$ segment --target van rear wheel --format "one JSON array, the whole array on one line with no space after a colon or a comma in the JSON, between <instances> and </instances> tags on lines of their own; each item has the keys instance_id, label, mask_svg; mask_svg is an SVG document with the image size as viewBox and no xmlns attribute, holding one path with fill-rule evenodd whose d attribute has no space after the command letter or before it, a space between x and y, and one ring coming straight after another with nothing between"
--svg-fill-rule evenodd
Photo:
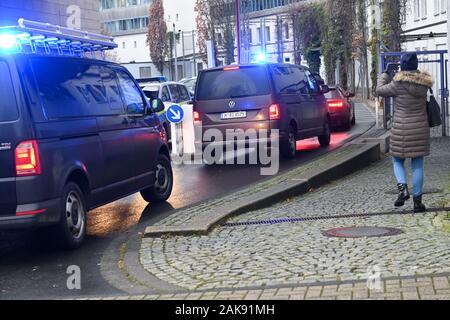
<instances>
[{"instance_id":1,"label":"van rear wheel","mask_svg":"<svg viewBox=\"0 0 450 320\"><path fill-rule=\"evenodd\" d=\"M78 185L73 182L68 182L63 190L60 207L61 216L58 224L54 227L54 231L57 237L59 238L61 246L66 249L76 249L81 246L86 236L87 222L87 208L84 194Z\"/></svg>"},{"instance_id":2,"label":"van rear wheel","mask_svg":"<svg viewBox=\"0 0 450 320\"><path fill-rule=\"evenodd\" d=\"M155 173L155 180L150 188L145 189L141 191L141 195L145 201L150 202L163 202L167 200L170 196L172 191L173 185L173 174L171 164L169 160L166 155L160 154L158 158Z\"/></svg>"},{"instance_id":3,"label":"van rear wheel","mask_svg":"<svg viewBox=\"0 0 450 320\"><path fill-rule=\"evenodd\" d=\"M291 159L295 158L296 154L296 143L297 141L295 128L291 125L289 128L288 135L287 139L281 142L280 150L283 157L287 159Z\"/></svg>"}]
</instances>

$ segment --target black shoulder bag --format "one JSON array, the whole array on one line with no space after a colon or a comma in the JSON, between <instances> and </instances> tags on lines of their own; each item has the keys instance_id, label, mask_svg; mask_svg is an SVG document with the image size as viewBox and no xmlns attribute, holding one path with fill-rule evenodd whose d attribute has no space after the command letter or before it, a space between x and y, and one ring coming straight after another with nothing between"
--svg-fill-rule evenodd
<instances>
[{"instance_id":1,"label":"black shoulder bag","mask_svg":"<svg viewBox=\"0 0 450 320\"><path fill-rule=\"evenodd\" d=\"M441 117L441 112L440 107L434 96L433 91L431 88L429 89L431 94L429 101L427 101L427 110L429 125L431 127L436 127L441 125L442 124Z\"/></svg>"}]
</instances>

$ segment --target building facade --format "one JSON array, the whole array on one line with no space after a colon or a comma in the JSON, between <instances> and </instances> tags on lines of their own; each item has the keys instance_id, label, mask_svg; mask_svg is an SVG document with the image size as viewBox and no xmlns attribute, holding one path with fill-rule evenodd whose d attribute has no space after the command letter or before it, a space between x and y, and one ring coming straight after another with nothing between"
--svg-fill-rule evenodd
<instances>
[{"instance_id":1,"label":"building facade","mask_svg":"<svg viewBox=\"0 0 450 320\"><path fill-rule=\"evenodd\" d=\"M100 5L101 20L105 31L113 37L118 46L115 52L117 61L127 67L136 79L163 75L170 79L175 79L175 71L173 66L166 65L162 74L151 61L147 38L148 21L150 6L153 0L101 0ZM203 68L203 63L198 59L199 66L194 58L196 46L195 31L196 27L195 22L196 13L194 12L195 0L164 0L163 4L168 32L173 31L177 34L176 41L176 50L173 50L173 55L177 54L177 72L178 80L193 76L198 68ZM172 60L172 65L176 64Z\"/></svg>"},{"instance_id":2,"label":"building facade","mask_svg":"<svg viewBox=\"0 0 450 320\"><path fill-rule=\"evenodd\" d=\"M448 18L450 1L446 0L408 0L405 8L401 39L402 43L402 51L408 51L415 52L422 51L448 50ZM441 67L439 62L440 54L423 54L419 56L420 65L418 69L431 73L435 83L433 89L440 102L445 88L449 84L442 86L441 78L447 76L441 72ZM382 12L381 7L383 0L369 0L368 14L369 32L373 28L381 29L381 16ZM435 135L441 135L441 129L432 129ZM448 100L442 107L448 113ZM448 118L446 128L448 134L450 134ZM382 47L382 52L390 49ZM443 57L448 60L448 53ZM369 52L369 59L372 59Z\"/></svg>"},{"instance_id":3,"label":"building facade","mask_svg":"<svg viewBox=\"0 0 450 320\"><path fill-rule=\"evenodd\" d=\"M0 21L1 25L16 25L19 18L24 18L30 20L34 20L84 30L91 32L98 33L101 31L99 19L99 8L97 0L92 1L80 0L29 0L25 1L9 0L0 0Z\"/></svg>"},{"instance_id":4,"label":"building facade","mask_svg":"<svg viewBox=\"0 0 450 320\"><path fill-rule=\"evenodd\" d=\"M292 20L289 16L290 7L296 3L307 2L312 0L241 0L241 19L248 36L242 50L247 62L257 61L263 54L266 61L276 61L293 62L293 37ZM149 11L152 0L100 0L100 12L104 30L114 38L119 47L115 53L119 62L127 67L136 78L142 78L162 75L151 62L146 37ZM177 45L173 52L177 57L177 73L178 79L195 76L199 70L207 67L202 56L200 56L197 40L195 0L163 0L166 24L169 32L175 32ZM223 65L225 60L223 34L222 30L216 30L218 63ZM171 79L175 79L174 60L170 65L167 65L162 74ZM234 0L230 0L230 5L234 5ZM234 56L237 62L237 49Z\"/></svg>"}]
</instances>

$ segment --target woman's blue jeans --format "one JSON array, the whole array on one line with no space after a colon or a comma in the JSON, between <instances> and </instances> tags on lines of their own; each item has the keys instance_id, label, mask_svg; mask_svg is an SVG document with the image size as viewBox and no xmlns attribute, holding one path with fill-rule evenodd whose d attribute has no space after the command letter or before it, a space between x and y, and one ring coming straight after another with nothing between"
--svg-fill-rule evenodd
<instances>
[{"instance_id":1,"label":"woman's blue jeans","mask_svg":"<svg viewBox=\"0 0 450 320\"><path fill-rule=\"evenodd\" d=\"M424 157L418 157L416 158L412 158L411 161L413 181L413 195L416 197L422 195L424 175ZM407 184L407 177L405 169L405 159L401 158L393 157L393 161L394 173L398 183Z\"/></svg>"}]
</instances>

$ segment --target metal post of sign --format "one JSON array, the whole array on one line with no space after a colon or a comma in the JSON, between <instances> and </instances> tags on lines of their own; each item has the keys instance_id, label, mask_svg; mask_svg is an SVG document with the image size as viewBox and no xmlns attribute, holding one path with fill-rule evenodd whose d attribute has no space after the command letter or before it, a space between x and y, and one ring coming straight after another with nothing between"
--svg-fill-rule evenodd
<instances>
[{"instance_id":1,"label":"metal post of sign","mask_svg":"<svg viewBox=\"0 0 450 320\"><path fill-rule=\"evenodd\" d=\"M175 23L173 23L173 39L175 55L174 58L175 67L174 65L175 71L175 80L173 81L178 81L178 68L177 51L176 33Z\"/></svg>"},{"instance_id":2,"label":"metal post of sign","mask_svg":"<svg viewBox=\"0 0 450 320\"><path fill-rule=\"evenodd\" d=\"M237 57L238 63L241 63L241 30L240 11L239 0L236 0L235 3L235 9L236 21L236 25L237 45Z\"/></svg>"},{"instance_id":3,"label":"metal post of sign","mask_svg":"<svg viewBox=\"0 0 450 320\"><path fill-rule=\"evenodd\" d=\"M195 39L195 32L196 31L192 30L192 40L193 52L193 56L194 70L193 68L194 73L193 76L196 76L197 74L196 56Z\"/></svg>"},{"instance_id":4,"label":"metal post of sign","mask_svg":"<svg viewBox=\"0 0 450 320\"><path fill-rule=\"evenodd\" d=\"M444 137L447 135L446 130L446 104L445 102L447 98L447 95L445 81L445 59L444 54L442 51L440 54L440 70L441 74L440 78L441 94L441 99L442 127L442 136Z\"/></svg>"},{"instance_id":5,"label":"metal post of sign","mask_svg":"<svg viewBox=\"0 0 450 320\"><path fill-rule=\"evenodd\" d=\"M184 31L181 31L182 48L182 57L183 61L182 66L183 67L182 78L186 78L186 73L185 56L185 52L184 35Z\"/></svg>"},{"instance_id":6,"label":"metal post of sign","mask_svg":"<svg viewBox=\"0 0 450 320\"><path fill-rule=\"evenodd\" d=\"M175 124L176 132L176 139L178 155L181 157L183 156L184 152L183 132L182 122Z\"/></svg>"}]
</instances>

